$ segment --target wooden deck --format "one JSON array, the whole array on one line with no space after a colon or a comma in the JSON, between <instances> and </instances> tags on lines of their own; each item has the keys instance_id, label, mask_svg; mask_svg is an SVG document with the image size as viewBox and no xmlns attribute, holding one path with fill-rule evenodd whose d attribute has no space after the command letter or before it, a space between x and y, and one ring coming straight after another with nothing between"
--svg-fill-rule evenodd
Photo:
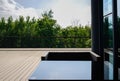
<instances>
[{"instance_id":1,"label":"wooden deck","mask_svg":"<svg viewBox=\"0 0 120 81\"><path fill-rule=\"evenodd\" d=\"M7 49L1 48L0 51L0 81L28 81L28 79L37 66L38 64L41 60L41 56L45 55L46 54L50 51L70 51L68 52L73 51L71 52L76 51L90 51L89 47L88 49L78 49L80 48L76 49L38 49L40 48L36 49L30 49L32 48L26 49Z\"/></svg>"}]
</instances>

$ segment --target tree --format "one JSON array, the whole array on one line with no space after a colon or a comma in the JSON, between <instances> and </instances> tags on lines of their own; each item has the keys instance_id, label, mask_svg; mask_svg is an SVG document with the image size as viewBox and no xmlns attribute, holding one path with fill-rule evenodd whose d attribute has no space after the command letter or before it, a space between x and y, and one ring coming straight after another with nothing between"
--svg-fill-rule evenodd
<instances>
[{"instance_id":1,"label":"tree","mask_svg":"<svg viewBox=\"0 0 120 81\"><path fill-rule=\"evenodd\" d=\"M5 18L3 16L0 21L0 36L4 37L6 32L6 27L5 29L6 25Z\"/></svg>"},{"instance_id":2,"label":"tree","mask_svg":"<svg viewBox=\"0 0 120 81\"><path fill-rule=\"evenodd\" d=\"M51 10L47 11L45 11L42 15L43 18L51 18L49 19L53 18L53 11Z\"/></svg>"},{"instance_id":3,"label":"tree","mask_svg":"<svg viewBox=\"0 0 120 81\"><path fill-rule=\"evenodd\" d=\"M6 18L1 18L0 23L0 47L26 47L37 48L35 47L44 48L80 48L91 47L91 29L88 25L84 26L79 25L69 26L65 28L61 27L53 17L53 13L51 9L50 11L46 11L42 14L42 18L36 19L34 18L36 17L30 18L30 16L26 17L26 19L22 16L21 15L18 19L14 20L12 19L14 18L10 17L6 20L4 19ZM78 22L77 22L73 24L78 24Z\"/></svg>"},{"instance_id":4,"label":"tree","mask_svg":"<svg viewBox=\"0 0 120 81\"><path fill-rule=\"evenodd\" d=\"M54 36L54 25L56 24L56 20L52 19L53 15L52 17L53 12L51 10L47 12L46 12L43 14L42 15L43 18L39 19L38 23L39 27L39 31L40 37L44 38L42 39L41 40L42 44L41 42L42 46L41 44L42 47L48 46L46 47L52 47L52 44L54 39L53 38L51 39L52 36ZM47 36L47 40L46 38ZM43 41L43 39L44 39L44 40Z\"/></svg>"},{"instance_id":5,"label":"tree","mask_svg":"<svg viewBox=\"0 0 120 81\"><path fill-rule=\"evenodd\" d=\"M12 16L10 16L7 21L6 28L6 35L9 36L13 36L13 32L14 28L13 24L13 20Z\"/></svg>"}]
</instances>

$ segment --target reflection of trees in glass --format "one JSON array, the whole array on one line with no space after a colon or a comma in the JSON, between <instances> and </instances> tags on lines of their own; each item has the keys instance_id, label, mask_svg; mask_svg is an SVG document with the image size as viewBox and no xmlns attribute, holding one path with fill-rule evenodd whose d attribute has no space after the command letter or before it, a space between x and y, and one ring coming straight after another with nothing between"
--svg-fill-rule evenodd
<instances>
[{"instance_id":1,"label":"reflection of trees in glass","mask_svg":"<svg viewBox=\"0 0 120 81\"><path fill-rule=\"evenodd\" d=\"M113 33L113 30L112 25L113 24L109 23L109 18L107 17L105 18L104 19L104 44L105 48L111 48L113 44L112 41L113 43L113 35L112 37ZM118 39L119 49L120 47L120 41L119 43L120 39L120 17L118 17ZM108 41L108 39L109 39L109 40Z\"/></svg>"},{"instance_id":2,"label":"reflection of trees in glass","mask_svg":"<svg viewBox=\"0 0 120 81\"><path fill-rule=\"evenodd\" d=\"M104 31L103 29L104 33L104 47L107 48L109 44L108 41L109 37L107 36L109 36L108 31L109 33L108 29L109 31L108 27L109 27L108 17L107 17L105 18L104 19Z\"/></svg>"},{"instance_id":3,"label":"reflection of trees in glass","mask_svg":"<svg viewBox=\"0 0 120 81\"><path fill-rule=\"evenodd\" d=\"M118 37L119 49L120 47L120 17L118 17Z\"/></svg>"},{"instance_id":4,"label":"reflection of trees in glass","mask_svg":"<svg viewBox=\"0 0 120 81\"><path fill-rule=\"evenodd\" d=\"M113 46L113 33L112 22L109 22L112 20L109 20L109 17L105 17L107 18L104 18L104 47L107 48L112 48Z\"/></svg>"},{"instance_id":5,"label":"reflection of trees in glass","mask_svg":"<svg viewBox=\"0 0 120 81\"><path fill-rule=\"evenodd\" d=\"M32 47L49 48L68 48L80 48L91 47L91 28L88 26L69 26L65 28L63 28L59 25L58 25L56 20L54 19L53 18L53 13L51 10L47 12L45 12L42 14L42 18L37 19L33 18L32 19L28 16L26 19L22 16L21 16L17 19L14 22L12 18L13 17L9 17L7 21L3 18L0 19L0 47ZM71 38L72 37L74 38Z\"/></svg>"}]
</instances>

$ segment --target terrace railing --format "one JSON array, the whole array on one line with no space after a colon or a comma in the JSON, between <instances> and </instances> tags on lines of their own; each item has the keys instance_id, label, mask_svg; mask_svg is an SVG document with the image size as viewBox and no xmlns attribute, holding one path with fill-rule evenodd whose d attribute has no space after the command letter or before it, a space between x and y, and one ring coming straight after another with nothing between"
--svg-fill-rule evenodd
<instances>
[{"instance_id":1,"label":"terrace railing","mask_svg":"<svg viewBox=\"0 0 120 81\"><path fill-rule=\"evenodd\" d=\"M0 48L91 48L91 37L82 37L78 36L76 37L77 36L65 37L55 37L51 36L45 37L27 37L29 36L24 37L14 36L7 36L5 37L0 37Z\"/></svg>"}]
</instances>

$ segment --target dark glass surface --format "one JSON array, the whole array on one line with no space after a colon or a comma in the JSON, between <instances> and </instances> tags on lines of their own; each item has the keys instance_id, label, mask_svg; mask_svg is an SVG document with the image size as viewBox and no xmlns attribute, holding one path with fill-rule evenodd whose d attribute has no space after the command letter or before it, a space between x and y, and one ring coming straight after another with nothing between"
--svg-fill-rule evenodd
<instances>
[{"instance_id":1,"label":"dark glass surface","mask_svg":"<svg viewBox=\"0 0 120 81\"><path fill-rule=\"evenodd\" d=\"M104 3L104 8L103 6L104 10L104 25L103 30L104 28L103 32L104 30L103 34L104 32L104 79L107 80L113 80L114 72L113 73L114 65L113 67L114 63L114 59L113 50L114 52L113 47L113 41L114 43L113 38L113 28L114 30L113 25L113 10L112 12L113 9L112 0L104 0L103 5Z\"/></svg>"},{"instance_id":2,"label":"dark glass surface","mask_svg":"<svg viewBox=\"0 0 120 81\"><path fill-rule=\"evenodd\" d=\"M113 49L113 21L112 14L109 15L104 17L104 41L105 39L104 44L105 49L108 49L113 51L112 47Z\"/></svg>"},{"instance_id":3,"label":"dark glass surface","mask_svg":"<svg viewBox=\"0 0 120 81\"><path fill-rule=\"evenodd\" d=\"M120 68L118 68L118 80L120 80Z\"/></svg>"},{"instance_id":4,"label":"dark glass surface","mask_svg":"<svg viewBox=\"0 0 120 81\"><path fill-rule=\"evenodd\" d=\"M119 53L118 58L118 62L119 60L118 65L119 63L118 70L118 75L119 77L118 77L120 81L120 63L119 64L120 60L120 0L117 0L117 10L118 14L117 12L118 16L118 55Z\"/></svg>"},{"instance_id":5,"label":"dark glass surface","mask_svg":"<svg viewBox=\"0 0 120 81\"><path fill-rule=\"evenodd\" d=\"M30 80L91 80L92 74L91 68L92 66L92 61L41 61L35 71L34 71L29 79Z\"/></svg>"}]
</instances>

